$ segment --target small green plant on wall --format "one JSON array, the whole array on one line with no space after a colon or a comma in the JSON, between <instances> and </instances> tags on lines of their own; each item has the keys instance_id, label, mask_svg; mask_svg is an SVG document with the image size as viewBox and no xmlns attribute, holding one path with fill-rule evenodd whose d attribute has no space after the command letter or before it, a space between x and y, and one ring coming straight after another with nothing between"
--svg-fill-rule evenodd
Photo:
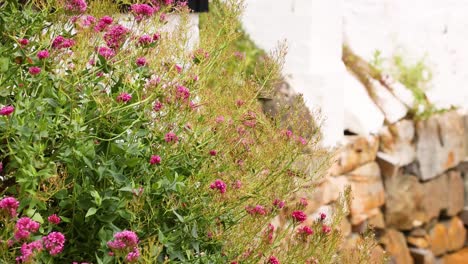
<instances>
[{"instance_id":1,"label":"small green plant on wall","mask_svg":"<svg viewBox=\"0 0 468 264\"><path fill-rule=\"evenodd\" d=\"M389 73L397 80L410 90L413 95L415 101L411 113L415 119L426 119L434 114L446 111L446 109L439 109L434 106L427 97L426 92L430 89L430 85L432 78L432 72L429 66L428 66L425 58L420 59L413 63L411 63L401 54L396 54L390 59L383 58L380 51L376 50L370 62L371 65L380 72L384 71Z\"/></svg>"}]
</instances>

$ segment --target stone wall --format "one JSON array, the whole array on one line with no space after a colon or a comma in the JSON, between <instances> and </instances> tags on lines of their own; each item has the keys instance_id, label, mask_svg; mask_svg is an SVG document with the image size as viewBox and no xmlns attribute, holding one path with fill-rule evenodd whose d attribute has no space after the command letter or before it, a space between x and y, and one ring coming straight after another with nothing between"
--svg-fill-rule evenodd
<instances>
[{"instance_id":1,"label":"stone wall","mask_svg":"<svg viewBox=\"0 0 468 264\"><path fill-rule=\"evenodd\" d=\"M392 263L403 264L411 263L420 264L436 263L451 264L468 263L468 246L467 242L468 214L468 188L468 163L463 161L467 158L468 117L454 112L447 112L422 121L415 121L408 119L403 119L383 127L377 135L363 136L354 135L345 137L345 143L336 156L336 161L329 174L308 198L313 202L309 204L308 212L312 215L320 211L332 212L334 201L338 200L338 193L344 191L345 186L350 186L352 191L352 199L349 205L349 214L342 228L347 240L352 241L369 228L374 228L381 246L376 249L377 253L385 251L391 256Z\"/></svg>"}]
</instances>

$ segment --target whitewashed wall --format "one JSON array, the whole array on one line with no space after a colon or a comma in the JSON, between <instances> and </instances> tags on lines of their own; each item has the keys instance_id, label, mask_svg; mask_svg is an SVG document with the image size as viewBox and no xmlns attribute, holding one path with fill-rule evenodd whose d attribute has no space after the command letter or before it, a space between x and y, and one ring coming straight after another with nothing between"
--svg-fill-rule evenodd
<instances>
[{"instance_id":1,"label":"whitewashed wall","mask_svg":"<svg viewBox=\"0 0 468 264\"><path fill-rule=\"evenodd\" d=\"M396 52L402 53L414 60L425 56L434 74L431 88L428 93L433 102L440 106L448 106L454 104L468 109L468 15L468 0L345 0L343 4L344 30L346 38L354 50L366 58L371 58L374 49L380 49L384 55L390 56Z\"/></svg>"},{"instance_id":2,"label":"whitewashed wall","mask_svg":"<svg viewBox=\"0 0 468 264\"><path fill-rule=\"evenodd\" d=\"M321 108L325 120L323 125L324 143L331 146L342 133L343 129L343 103L342 82L338 77L345 69L341 62L342 22L339 0L246 0L247 7L243 19L244 26L255 42L262 48L269 50L274 49L280 41L287 40L288 54L285 64L284 72L295 90L303 94L307 104L313 109Z\"/></svg>"},{"instance_id":3,"label":"whitewashed wall","mask_svg":"<svg viewBox=\"0 0 468 264\"><path fill-rule=\"evenodd\" d=\"M348 126L351 118L361 118L362 132L374 132L382 118L367 104L368 98L363 98L361 104L362 93L354 80L348 76L341 62L341 46L344 40L362 57L370 59L377 48L385 56L391 56L397 52L407 56L411 61L425 56L433 74L432 88L428 92L429 97L436 105L445 107L451 104L468 109L468 30L468 0L246 0L246 10L243 20L246 30L260 47L269 50L275 47L277 41L287 39L289 50L284 73L291 78L291 83L296 91L304 94L306 101L311 108L321 107L326 119L324 126L325 143L329 145L339 141L344 127ZM362 117L356 117L360 112Z\"/></svg>"}]
</instances>

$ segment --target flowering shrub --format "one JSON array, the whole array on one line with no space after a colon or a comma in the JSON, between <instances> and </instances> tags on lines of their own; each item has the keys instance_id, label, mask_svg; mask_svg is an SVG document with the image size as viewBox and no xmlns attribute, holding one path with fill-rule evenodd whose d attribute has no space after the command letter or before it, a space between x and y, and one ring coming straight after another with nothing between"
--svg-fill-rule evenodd
<instances>
[{"instance_id":1,"label":"flowering shrub","mask_svg":"<svg viewBox=\"0 0 468 264\"><path fill-rule=\"evenodd\" d=\"M213 13L203 18L200 47L194 51L186 51L187 33L187 6L169 1L149 1L130 6L128 15L119 13L123 9L109 0L90 1L78 0L57 1L57 6L47 1L34 1L35 5L19 5L17 1L9 0L0 3L0 162L0 192L3 198L0 203L0 261L7 263L45 262L50 263L301 263L314 259L322 263L337 262L338 218L325 227L319 219L306 227L307 214L287 215L286 227L277 227L271 224L273 218L289 203L288 198L305 183L311 180L324 164L312 163L318 151L314 140L303 138L300 126L288 128L262 114L257 96L271 91L280 71L280 56L267 57L251 74L246 74L248 65L238 53L235 43L238 36L240 4L213 2ZM165 28L166 20L176 14L180 15L182 23L171 32ZM297 165L299 158L315 168L300 169Z\"/></svg>"}]
</instances>

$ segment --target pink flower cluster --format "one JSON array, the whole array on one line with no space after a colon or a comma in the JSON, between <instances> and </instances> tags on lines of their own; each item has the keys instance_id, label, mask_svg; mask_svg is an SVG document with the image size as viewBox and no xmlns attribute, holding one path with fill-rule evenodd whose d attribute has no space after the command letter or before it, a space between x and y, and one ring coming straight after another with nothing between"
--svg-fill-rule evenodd
<instances>
[{"instance_id":1,"label":"pink flower cluster","mask_svg":"<svg viewBox=\"0 0 468 264\"><path fill-rule=\"evenodd\" d=\"M138 237L135 232L127 230L124 230L124 231L116 233L114 236L114 240L107 243L108 247L112 249L113 250L119 250L132 249L137 246L139 241Z\"/></svg>"},{"instance_id":2,"label":"pink flower cluster","mask_svg":"<svg viewBox=\"0 0 468 264\"><path fill-rule=\"evenodd\" d=\"M3 116L8 116L12 114L14 112L15 108L13 106L9 105L10 106L5 106L1 108L0 109L0 115Z\"/></svg>"},{"instance_id":3,"label":"pink flower cluster","mask_svg":"<svg viewBox=\"0 0 468 264\"><path fill-rule=\"evenodd\" d=\"M279 209L282 209L284 207L285 203L285 201L277 199L276 198L273 202L273 205Z\"/></svg>"},{"instance_id":4,"label":"pink flower cluster","mask_svg":"<svg viewBox=\"0 0 468 264\"><path fill-rule=\"evenodd\" d=\"M64 247L65 241L65 237L62 233L58 232L51 232L46 236L42 238L45 247L49 253L50 255L54 256L62 252Z\"/></svg>"},{"instance_id":5,"label":"pink flower cluster","mask_svg":"<svg viewBox=\"0 0 468 264\"><path fill-rule=\"evenodd\" d=\"M161 162L161 157L158 155L152 155L150 159L150 164L152 165L156 165L154 164L159 165Z\"/></svg>"},{"instance_id":6,"label":"pink flower cluster","mask_svg":"<svg viewBox=\"0 0 468 264\"><path fill-rule=\"evenodd\" d=\"M329 234L331 231L332 230L330 226L324 225L322 227L322 232L325 234Z\"/></svg>"},{"instance_id":7,"label":"pink flower cluster","mask_svg":"<svg viewBox=\"0 0 468 264\"><path fill-rule=\"evenodd\" d=\"M125 103L129 102L132 98L132 96L130 94L123 92L121 93L117 96L117 102L121 102Z\"/></svg>"},{"instance_id":8,"label":"pink flower cluster","mask_svg":"<svg viewBox=\"0 0 468 264\"><path fill-rule=\"evenodd\" d=\"M52 48L57 49L64 49L69 48L75 45L75 41L73 39L69 39L62 37L64 36L58 35L52 42Z\"/></svg>"},{"instance_id":9,"label":"pink flower cluster","mask_svg":"<svg viewBox=\"0 0 468 264\"><path fill-rule=\"evenodd\" d=\"M46 50L42 50L38 52L37 55L38 59L42 59L41 60L49 57L49 52Z\"/></svg>"},{"instance_id":10,"label":"pink flower cluster","mask_svg":"<svg viewBox=\"0 0 468 264\"><path fill-rule=\"evenodd\" d=\"M65 10L73 12L83 13L86 11L87 7L87 3L83 0L67 0L65 4Z\"/></svg>"},{"instance_id":11,"label":"pink flower cluster","mask_svg":"<svg viewBox=\"0 0 468 264\"><path fill-rule=\"evenodd\" d=\"M147 63L146 59L143 57L139 57L141 58L137 58L136 61L137 66L141 67L146 65Z\"/></svg>"},{"instance_id":12,"label":"pink flower cluster","mask_svg":"<svg viewBox=\"0 0 468 264\"><path fill-rule=\"evenodd\" d=\"M298 210L299 211L293 211L291 215L293 219L294 220L298 222L303 222L307 219L307 215L302 211Z\"/></svg>"},{"instance_id":13,"label":"pink flower cluster","mask_svg":"<svg viewBox=\"0 0 468 264\"><path fill-rule=\"evenodd\" d=\"M163 104L160 102L158 101L154 103L153 110L157 112L161 110L163 108Z\"/></svg>"},{"instance_id":14,"label":"pink flower cluster","mask_svg":"<svg viewBox=\"0 0 468 264\"><path fill-rule=\"evenodd\" d=\"M87 28L89 27L96 22L96 18L90 15L79 15L81 16L76 16L72 17L71 21L74 23L76 23L79 27L83 28Z\"/></svg>"},{"instance_id":15,"label":"pink flower cluster","mask_svg":"<svg viewBox=\"0 0 468 264\"><path fill-rule=\"evenodd\" d=\"M132 6L131 4L131 9L134 15L136 20L139 21L143 20L144 18L148 18L152 16L157 10L151 6L146 4L133 4Z\"/></svg>"},{"instance_id":16,"label":"pink flower cluster","mask_svg":"<svg viewBox=\"0 0 468 264\"><path fill-rule=\"evenodd\" d=\"M98 54L105 58L107 60L108 60L113 57L115 56L115 54L114 50L111 49L107 47L99 47L98 50Z\"/></svg>"},{"instance_id":17,"label":"pink flower cluster","mask_svg":"<svg viewBox=\"0 0 468 264\"><path fill-rule=\"evenodd\" d=\"M29 40L24 38L23 39L19 39L19 43L23 46L25 46L29 44Z\"/></svg>"},{"instance_id":18,"label":"pink flower cluster","mask_svg":"<svg viewBox=\"0 0 468 264\"><path fill-rule=\"evenodd\" d=\"M222 194L226 193L227 187L225 183L225 182L220 179L218 179L213 182L213 183L210 184L210 189L216 189Z\"/></svg>"},{"instance_id":19,"label":"pink flower cluster","mask_svg":"<svg viewBox=\"0 0 468 264\"><path fill-rule=\"evenodd\" d=\"M299 228L298 229L297 233L303 235L307 236L311 235L315 232L308 226L303 226Z\"/></svg>"},{"instance_id":20,"label":"pink flower cluster","mask_svg":"<svg viewBox=\"0 0 468 264\"><path fill-rule=\"evenodd\" d=\"M25 243L20 247L21 256L20 256L16 258L17 263L26 263L32 261L35 255L35 253L37 253L43 250L42 240L36 240L36 241L29 243Z\"/></svg>"},{"instance_id":21,"label":"pink flower cluster","mask_svg":"<svg viewBox=\"0 0 468 264\"><path fill-rule=\"evenodd\" d=\"M6 197L1 200L0 201L0 212L3 211L5 211L13 218L17 216L17 210L19 206L19 202L13 197Z\"/></svg>"},{"instance_id":22,"label":"pink flower cluster","mask_svg":"<svg viewBox=\"0 0 468 264\"><path fill-rule=\"evenodd\" d=\"M270 258L268 260L268 264L280 264L279 260L274 256L270 256Z\"/></svg>"},{"instance_id":23,"label":"pink flower cluster","mask_svg":"<svg viewBox=\"0 0 468 264\"><path fill-rule=\"evenodd\" d=\"M52 224L55 224L56 225L60 223L61 222L61 218L57 215L55 214L53 214L48 217L48 221Z\"/></svg>"},{"instance_id":24,"label":"pink flower cluster","mask_svg":"<svg viewBox=\"0 0 468 264\"><path fill-rule=\"evenodd\" d=\"M254 206L248 206L244 209L251 215L266 215L267 213L267 211L264 206L258 205Z\"/></svg>"},{"instance_id":25,"label":"pink flower cluster","mask_svg":"<svg viewBox=\"0 0 468 264\"><path fill-rule=\"evenodd\" d=\"M17 222L15 228L15 232L14 236L16 240L20 241L21 240L26 240L30 238L31 233L36 233L41 225L39 223L27 217L21 217Z\"/></svg>"},{"instance_id":26,"label":"pink flower cluster","mask_svg":"<svg viewBox=\"0 0 468 264\"><path fill-rule=\"evenodd\" d=\"M180 85L178 86L177 87L176 94L176 98L186 100L190 97L190 92L188 88L184 86Z\"/></svg>"},{"instance_id":27,"label":"pink flower cluster","mask_svg":"<svg viewBox=\"0 0 468 264\"><path fill-rule=\"evenodd\" d=\"M29 68L29 73L32 75L36 75L40 73L41 72L41 68L36 66L33 66Z\"/></svg>"},{"instance_id":28,"label":"pink flower cluster","mask_svg":"<svg viewBox=\"0 0 468 264\"><path fill-rule=\"evenodd\" d=\"M94 28L95 31L97 32L101 32L105 30L108 26L112 24L113 20L112 17L106 16L105 16L100 19Z\"/></svg>"},{"instance_id":29,"label":"pink flower cluster","mask_svg":"<svg viewBox=\"0 0 468 264\"><path fill-rule=\"evenodd\" d=\"M153 42L153 38L149 35L143 35L141 36L140 36L138 40L138 44L143 46L151 44Z\"/></svg>"},{"instance_id":30,"label":"pink flower cluster","mask_svg":"<svg viewBox=\"0 0 468 264\"><path fill-rule=\"evenodd\" d=\"M138 243L139 239L135 232L126 230L123 231L116 233L114 236L114 240L107 243L108 247L114 252L121 253L127 253L126 260L129 262L137 262L140 255L138 248Z\"/></svg>"},{"instance_id":31,"label":"pink flower cluster","mask_svg":"<svg viewBox=\"0 0 468 264\"><path fill-rule=\"evenodd\" d=\"M129 29L121 25L117 24L110 27L104 35L104 39L106 43L106 44L109 48L116 49L120 48L123 43L125 42L126 36L130 31Z\"/></svg>"},{"instance_id":32,"label":"pink flower cluster","mask_svg":"<svg viewBox=\"0 0 468 264\"><path fill-rule=\"evenodd\" d=\"M165 141L168 143L174 143L178 142L179 138L178 137L175 133L171 132L170 132L165 135Z\"/></svg>"}]
</instances>

